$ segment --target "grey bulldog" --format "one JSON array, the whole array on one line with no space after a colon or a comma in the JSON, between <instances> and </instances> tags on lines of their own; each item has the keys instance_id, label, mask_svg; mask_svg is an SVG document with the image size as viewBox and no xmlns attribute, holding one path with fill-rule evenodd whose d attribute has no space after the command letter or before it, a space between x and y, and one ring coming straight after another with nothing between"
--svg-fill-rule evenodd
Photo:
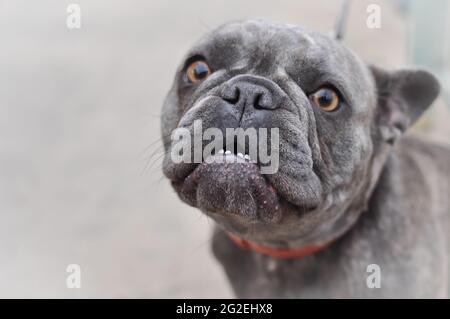
<instances>
[{"instance_id":1,"label":"grey bulldog","mask_svg":"<svg viewBox=\"0 0 450 319\"><path fill-rule=\"evenodd\" d=\"M209 33L192 48L179 68L173 85L164 103L162 114L162 133L166 154L163 164L163 171L182 200L195 207L217 222L213 238L213 252L225 269L237 297L260 298L300 298L318 297L333 298L448 297L449 287L448 273L449 267L450 150L416 138L402 135L421 115L439 95L439 84L433 75L423 70L402 70L390 72L365 64L352 52L333 38L297 26L257 20L227 23ZM261 175L258 163L223 164L217 163L175 163L170 155L173 144L170 133L179 126L193 131L194 121L202 119L203 128L279 128L279 168L274 174ZM236 144L227 157L237 157Z\"/></svg>"}]
</instances>

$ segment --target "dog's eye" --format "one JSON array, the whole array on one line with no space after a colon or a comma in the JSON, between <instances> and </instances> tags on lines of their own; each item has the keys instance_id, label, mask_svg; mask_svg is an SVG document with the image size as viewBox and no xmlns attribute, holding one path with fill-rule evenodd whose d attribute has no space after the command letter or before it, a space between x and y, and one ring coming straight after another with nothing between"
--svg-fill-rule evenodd
<instances>
[{"instance_id":1,"label":"dog's eye","mask_svg":"<svg viewBox=\"0 0 450 319\"><path fill-rule=\"evenodd\" d=\"M203 61L195 61L190 64L186 70L186 75L189 82L193 83L197 83L202 81L206 79L211 73L211 71L207 63Z\"/></svg>"},{"instance_id":2,"label":"dog's eye","mask_svg":"<svg viewBox=\"0 0 450 319\"><path fill-rule=\"evenodd\" d=\"M329 88L321 88L313 94L311 95L311 99L314 104L319 107L324 111L329 112L331 112L335 110L339 107L340 103L340 99L338 95L333 89Z\"/></svg>"}]
</instances>

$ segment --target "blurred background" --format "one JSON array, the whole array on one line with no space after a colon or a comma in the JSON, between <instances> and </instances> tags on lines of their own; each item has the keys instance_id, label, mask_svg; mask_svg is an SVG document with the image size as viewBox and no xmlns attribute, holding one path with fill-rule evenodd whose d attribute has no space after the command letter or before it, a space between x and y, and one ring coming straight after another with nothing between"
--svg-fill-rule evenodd
<instances>
[{"instance_id":1,"label":"blurred background","mask_svg":"<svg viewBox=\"0 0 450 319\"><path fill-rule=\"evenodd\" d=\"M336 0L272 0L122 1L116 0L40 1L2 0L0 7L0 297L150 297L233 297L220 265L213 258L209 246L212 223L197 211L180 202L161 173L160 108L182 57L191 44L207 31L227 21L248 18L261 18L302 25L327 33L332 31L341 4ZM447 0L375 1L358 1L351 3L345 43L368 62L388 68L422 65L434 71L446 86L446 92L414 130L440 142L449 143L450 132L448 99L450 78L450 4ZM81 6L81 29L67 29L67 6L73 2ZM367 6L373 3L381 7L381 29L366 28ZM79 263L81 270L81 289L68 289L66 266Z\"/></svg>"}]
</instances>

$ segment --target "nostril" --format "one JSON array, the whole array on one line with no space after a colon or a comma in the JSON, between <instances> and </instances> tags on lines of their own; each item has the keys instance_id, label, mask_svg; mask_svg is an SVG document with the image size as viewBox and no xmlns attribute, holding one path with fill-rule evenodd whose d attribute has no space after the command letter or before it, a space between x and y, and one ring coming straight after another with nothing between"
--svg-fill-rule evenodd
<instances>
[{"instance_id":1,"label":"nostril","mask_svg":"<svg viewBox=\"0 0 450 319\"><path fill-rule=\"evenodd\" d=\"M263 96L260 92L259 94L256 94L254 101L254 107L257 108L262 108L262 105L260 104L262 99L262 95Z\"/></svg>"},{"instance_id":2,"label":"nostril","mask_svg":"<svg viewBox=\"0 0 450 319\"><path fill-rule=\"evenodd\" d=\"M254 103L254 107L257 108L271 108L272 106L272 99L270 95L271 94L262 93L258 93L255 97Z\"/></svg>"},{"instance_id":3,"label":"nostril","mask_svg":"<svg viewBox=\"0 0 450 319\"><path fill-rule=\"evenodd\" d=\"M232 104L237 104L240 98L240 91L238 87L234 85L233 89L228 91L226 95L225 93L222 98L226 101Z\"/></svg>"}]
</instances>

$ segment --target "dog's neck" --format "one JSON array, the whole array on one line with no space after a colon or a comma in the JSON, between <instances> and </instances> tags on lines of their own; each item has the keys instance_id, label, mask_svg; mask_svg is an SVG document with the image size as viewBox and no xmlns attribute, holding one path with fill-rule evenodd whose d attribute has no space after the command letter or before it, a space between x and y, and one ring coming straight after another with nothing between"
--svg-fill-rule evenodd
<instances>
[{"instance_id":1,"label":"dog's neck","mask_svg":"<svg viewBox=\"0 0 450 319\"><path fill-rule=\"evenodd\" d=\"M316 229L310 234L302 237L297 240L293 240L283 243L283 246L275 246L270 244L253 242L240 237L232 233L228 233L230 239L240 247L244 249L251 250L266 255L279 258L299 258L316 253L324 249L348 232L357 222L361 214L365 211L371 196L382 172L383 168L392 147L385 147L372 158L371 173L371 177L368 181L365 188L361 195L354 199L348 207L341 214L337 214L335 219L330 220Z\"/></svg>"},{"instance_id":2,"label":"dog's neck","mask_svg":"<svg viewBox=\"0 0 450 319\"><path fill-rule=\"evenodd\" d=\"M365 210L366 204L360 204L366 200L361 199L355 202L342 214L337 214L337 217L323 224L308 235L286 241L279 242L275 244L268 242L254 242L240 237L232 233L227 232L229 238L241 248L273 257L286 259L293 258L301 258L318 252L326 248L349 231L356 223L360 216Z\"/></svg>"},{"instance_id":3,"label":"dog's neck","mask_svg":"<svg viewBox=\"0 0 450 319\"><path fill-rule=\"evenodd\" d=\"M238 236L231 233L228 233L229 238L240 247L244 249L254 251L266 255L277 258L289 259L290 258L299 258L307 256L315 253L327 247L331 243L323 243L293 248L288 247L284 248L262 245L246 240Z\"/></svg>"}]
</instances>

